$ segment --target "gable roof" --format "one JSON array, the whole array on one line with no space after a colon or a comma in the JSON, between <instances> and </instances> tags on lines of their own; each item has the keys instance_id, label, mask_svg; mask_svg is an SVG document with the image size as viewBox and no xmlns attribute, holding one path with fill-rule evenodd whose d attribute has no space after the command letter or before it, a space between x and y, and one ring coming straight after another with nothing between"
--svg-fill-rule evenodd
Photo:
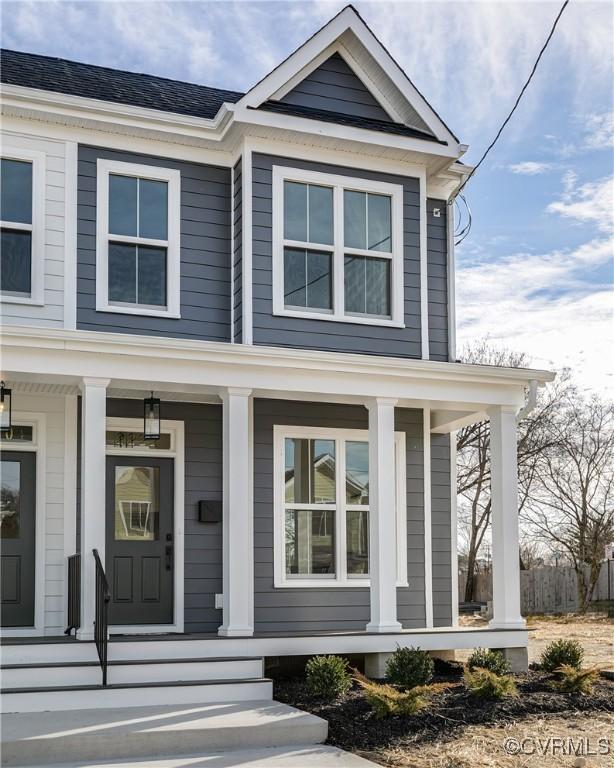
<instances>
[{"instance_id":1,"label":"gable roof","mask_svg":"<svg viewBox=\"0 0 614 768\"><path fill-rule=\"evenodd\" d=\"M3 83L158 110L208 119L215 117L224 102L236 103L242 97L243 93L193 84L145 74L136 73L35 54L2 49L0 53L0 78Z\"/></svg>"}]
</instances>

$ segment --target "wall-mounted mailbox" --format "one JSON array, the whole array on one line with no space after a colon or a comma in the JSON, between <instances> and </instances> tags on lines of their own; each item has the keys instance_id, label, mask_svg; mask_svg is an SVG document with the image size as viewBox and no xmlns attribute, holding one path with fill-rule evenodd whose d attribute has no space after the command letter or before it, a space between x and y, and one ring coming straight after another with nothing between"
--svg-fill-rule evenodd
<instances>
[{"instance_id":1,"label":"wall-mounted mailbox","mask_svg":"<svg viewBox=\"0 0 614 768\"><path fill-rule=\"evenodd\" d=\"M198 503L198 521L204 523L218 523L222 522L222 501L212 500L200 500Z\"/></svg>"}]
</instances>

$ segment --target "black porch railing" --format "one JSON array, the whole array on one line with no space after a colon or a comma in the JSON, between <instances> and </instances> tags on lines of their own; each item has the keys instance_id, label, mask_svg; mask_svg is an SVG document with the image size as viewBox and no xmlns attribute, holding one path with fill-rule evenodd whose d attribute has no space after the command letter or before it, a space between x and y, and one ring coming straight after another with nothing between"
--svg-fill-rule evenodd
<instances>
[{"instance_id":1,"label":"black porch railing","mask_svg":"<svg viewBox=\"0 0 614 768\"><path fill-rule=\"evenodd\" d=\"M78 553L68 557L68 593L67 628L64 633L69 636L73 630L77 630L80 626L80 599L81 557Z\"/></svg>"},{"instance_id":2,"label":"black porch railing","mask_svg":"<svg viewBox=\"0 0 614 768\"><path fill-rule=\"evenodd\" d=\"M93 549L93 554L95 561L95 609L94 638L100 662L102 673L102 685L107 686L108 629L108 606L110 599L110 593L108 584L104 570L97 549Z\"/></svg>"}]
</instances>

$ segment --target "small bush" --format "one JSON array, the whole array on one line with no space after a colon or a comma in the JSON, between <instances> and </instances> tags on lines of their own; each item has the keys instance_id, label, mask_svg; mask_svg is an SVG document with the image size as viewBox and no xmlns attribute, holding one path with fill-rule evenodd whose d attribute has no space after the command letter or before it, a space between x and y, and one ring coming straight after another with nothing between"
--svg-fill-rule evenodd
<instances>
[{"instance_id":1,"label":"small bush","mask_svg":"<svg viewBox=\"0 0 614 768\"><path fill-rule=\"evenodd\" d=\"M348 669L348 662L341 657L331 655L313 657L306 663L306 682L309 693L316 697L328 700L333 700L338 696L345 693L351 688L352 682Z\"/></svg>"},{"instance_id":2,"label":"small bush","mask_svg":"<svg viewBox=\"0 0 614 768\"><path fill-rule=\"evenodd\" d=\"M574 640L559 639L548 644L541 655L540 661L540 665L543 670L547 672L553 672L558 668L564 665L568 665L576 669L580 669L583 661L584 651L580 643Z\"/></svg>"},{"instance_id":3,"label":"small bush","mask_svg":"<svg viewBox=\"0 0 614 768\"><path fill-rule=\"evenodd\" d=\"M554 671L557 676L551 683L551 687L555 690L566 693L573 693L590 694L599 675L599 669L594 667L592 668L580 669L568 664L563 664Z\"/></svg>"},{"instance_id":4,"label":"small bush","mask_svg":"<svg viewBox=\"0 0 614 768\"><path fill-rule=\"evenodd\" d=\"M511 673L511 667L501 651L488 649L476 648L469 658L468 663L469 670L473 670L479 668L488 670L499 676Z\"/></svg>"},{"instance_id":5,"label":"small bush","mask_svg":"<svg viewBox=\"0 0 614 768\"><path fill-rule=\"evenodd\" d=\"M429 705L433 695L450 687L450 684L446 683L431 685L416 686L404 691L400 691L392 685L373 682L354 669L354 679L365 692L365 696L377 719L393 716L410 716L425 708Z\"/></svg>"},{"instance_id":6,"label":"small bush","mask_svg":"<svg viewBox=\"0 0 614 768\"><path fill-rule=\"evenodd\" d=\"M407 689L428 684L432 678L434 669L434 662L428 653L417 648L402 648L398 647L388 660L386 666L386 678L392 683L402 688Z\"/></svg>"},{"instance_id":7,"label":"small bush","mask_svg":"<svg viewBox=\"0 0 614 768\"><path fill-rule=\"evenodd\" d=\"M490 670L478 667L472 670L470 669L465 670L464 677L465 684L470 693L478 698L489 699L501 699L508 696L513 697L518 695L516 684L511 675L498 675Z\"/></svg>"}]
</instances>

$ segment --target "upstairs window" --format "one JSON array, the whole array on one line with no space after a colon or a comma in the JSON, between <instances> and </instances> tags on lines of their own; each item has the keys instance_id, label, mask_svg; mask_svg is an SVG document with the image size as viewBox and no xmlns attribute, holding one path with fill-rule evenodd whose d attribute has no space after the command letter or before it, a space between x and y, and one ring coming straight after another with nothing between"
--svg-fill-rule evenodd
<instances>
[{"instance_id":1,"label":"upstairs window","mask_svg":"<svg viewBox=\"0 0 614 768\"><path fill-rule=\"evenodd\" d=\"M179 317L180 308L179 287L179 265L180 179L179 172L175 170L98 160L98 197L97 306L99 310L158 316Z\"/></svg>"},{"instance_id":2,"label":"upstairs window","mask_svg":"<svg viewBox=\"0 0 614 768\"><path fill-rule=\"evenodd\" d=\"M23 303L43 303L43 249L44 205L43 194L44 154L17 150L0 158L0 220L1 224L0 263L0 291L3 301Z\"/></svg>"},{"instance_id":3,"label":"upstairs window","mask_svg":"<svg viewBox=\"0 0 614 768\"><path fill-rule=\"evenodd\" d=\"M349 322L403 326L402 186L291 169L277 166L273 170L273 278L275 314Z\"/></svg>"}]
</instances>

